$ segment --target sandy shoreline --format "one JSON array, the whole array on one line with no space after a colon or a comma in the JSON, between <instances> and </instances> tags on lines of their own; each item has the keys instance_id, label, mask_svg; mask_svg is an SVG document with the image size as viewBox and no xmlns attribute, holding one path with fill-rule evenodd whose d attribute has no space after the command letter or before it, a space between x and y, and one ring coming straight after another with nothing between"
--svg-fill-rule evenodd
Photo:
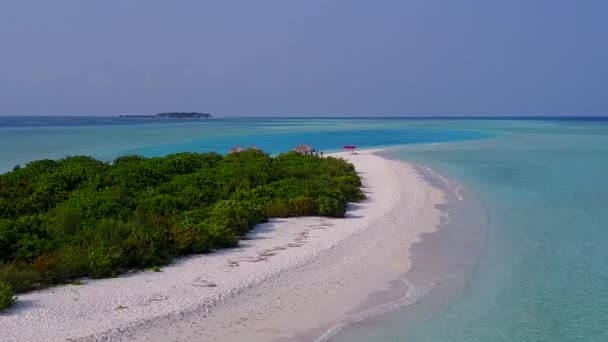
<instances>
[{"instance_id":1,"label":"sandy shoreline","mask_svg":"<svg viewBox=\"0 0 608 342\"><path fill-rule=\"evenodd\" d=\"M181 259L160 273L141 272L112 279L86 281L84 286L65 286L20 295L16 306L0 317L3 341L63 341L70 340L97 341L313 341L325 333L360 316L362 312L377 310L379 304L396 301L407 295L408 287L400 278L411 268L409 249L425 233L433 232L440 223L441 211L435 207L445 202L444 194L425 180L412 165L372 155L378 150L365 150L356 155L337 154L350 160L362 177L368 200L351 206L345 219L317 218L313 217L277 219L257 227L242 244L241 248Z\"/></svg>"}]
</instances>

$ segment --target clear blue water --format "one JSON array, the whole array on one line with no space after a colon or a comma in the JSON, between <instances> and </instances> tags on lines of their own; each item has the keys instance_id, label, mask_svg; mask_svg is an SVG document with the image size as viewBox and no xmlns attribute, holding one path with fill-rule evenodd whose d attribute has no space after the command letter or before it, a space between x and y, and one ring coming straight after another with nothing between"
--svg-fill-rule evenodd
<instances>
[{"instance_id":1,"label":"clear blue water","mask_svg":"<svg viewBox=\"0 0 608 342\"><path fill-rule=\"evenodd\" d=\"M433 145L412 145L393 152L391 156L424 164L466 185L484 205L489 216L487 235L477 266L462 291L454 298L445 298L441 305L417 315L414 308L404 308L370 322L351 327L331 341L555 341L608 341L608 166L608 122L543 122L509 121L505 122L477 122L474 129L496 134L494 139ZM421 298L417 306L424 308L433 298Z\"/></svg>"},{"instance_id":2,"label":"clear blue water","mask_svg":"<svg viewBox=\"0 0 608 342\"><path fill-rule=\"evenodd\" d=\"M272 153L287 150L300 143L309 143L320 149L335 150L347 143L362 147L398 145L391 156L424 164L461 183L482 203L488 219L487 235L482 242L480 256L472 273L468 274L462 289L444 298L430 294L411 307L400 309L348 327L331 341L587 341L608 341L608 150L608 120L531 120L445 119L441 120L357 119L222 119L203 121L152 122L141 119L56 119L40 118L24 120L0 118L0 171L10 170L14 165L41 158L58 158L68 154L90 154L106 160L125 154L136 153L150 156L182 151L210 151L225 152L235 144L255 144Z\"/></svg>"},{"instance_id":3,"label":"clear blue water","mask_svg":"<svg viewBox=\"0 0 608 342\"><path fill-rule=\"evenodd\" d=\"M485 138L487 134L463 128L453 129L418 126L401 120L289 119L256 119L252 118L193 120L161 120L157 119L104 117L92 118L42 117L19 118L15 117L0 117L0 172L9 171L16 165L43 158L57 159L69 155L91 155L103 160L108 161L125 154L135 154L147 156L158 156L185 151L202 152L212 151L224 154L238 143L244 147L254 144L269 153L285 152L302 143L310 144L319 150L336 150L347 144L362 147L427 142L441 142Z\"/></svg>"}]
</instances>

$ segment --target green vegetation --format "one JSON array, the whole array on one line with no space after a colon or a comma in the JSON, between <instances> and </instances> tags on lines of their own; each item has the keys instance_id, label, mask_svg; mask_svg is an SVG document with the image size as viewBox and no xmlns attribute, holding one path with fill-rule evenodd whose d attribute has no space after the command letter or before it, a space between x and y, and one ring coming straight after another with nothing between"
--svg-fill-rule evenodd
<instances>
[{"instance_id":1,"label":"green vegetation","mask_svg":"<svg viewBox=\"0 0 608 342\"><path fill-rule=\"evenodd\" d=\"M129 118L167 118L190 119L200 119L202 118L207 119L213 116L208 113L201 113L191 112L187 113L183 112L171 112L169 113L161 113L154 115L121 115L118 117Z\"/></svg>"},{"instance_id":2,"label":"green vegetation","mask_svg":"<svg viewBox=\"0 0 608 342\"><path fill-rule=\"evenodd\" d=\"M7 283L3 281L0 280L0 310L6 309L7 308L13 305L15 301L15 295L14 291L11 286Z\"/></svg>"},{"instance_id":3,"label":"green vegetation","mask_svg":"<svg viewBox=\"0 0 608 342\"><path fill-rule=\"evenodd\" d=\"M84 156L69 157L62 160L39 160L0 176L0 279L18 293L50 285L65 283L83 276L95 278L115 276L128 269L159 269L180 255L210 252L215 249L238 246L238 240L256 224L273 217L312 215L344 217L347 202L363 199L360 180L352 165L342 160L289 153L271 157L259 151L248 151L229 155L184 153L158 158L131 156L122 157L109 164Z\"/></svg>"},{"instance_id":4,"label":"green vegetation","mask_svg":"<svg viewBox=\"0 0 608 342\"><path fill-rule=\"evenodd\" d=\"M183 112L172 112L168 113L160 113L155 115L155 116L163 118L203 118L207 119L211 117L211 114L207 113L201 113L191 112L187 113Z\"/></svg>"}]
</instances>

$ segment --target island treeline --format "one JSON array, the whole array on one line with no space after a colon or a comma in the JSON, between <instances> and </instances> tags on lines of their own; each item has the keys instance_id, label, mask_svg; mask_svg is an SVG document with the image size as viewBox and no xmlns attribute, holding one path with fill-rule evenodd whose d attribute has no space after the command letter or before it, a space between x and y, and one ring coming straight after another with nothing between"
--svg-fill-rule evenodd
<instances>
[{"instance_id":1,"label":"island treeline","mask_svg":"<svg viewBox=\"0 0 608 342\"><path fill-rule=\"evenodd\" d=\"M8 288L20 292L67 282L85 276L96 278L114 276L126 270L156 267L170 263L176 256L209 252L215 249L238 246L238 241L255 225L273 217L312 215L344 217L348 202L364 199L360 180L352 165L342 159L324 158L292 152L272 157L256 149L224 156L213 153L181 153L159 158L146 158L138 156L123 156L108 164L86 156L67 157L61 160L39 160L0 176L0 304ZM12 294L6 296L6 307L12 303Z\"/></svg>"},{"instance_id":2,"label":"island treeline","mask_svg":"<svg viewBox=\"0 0 608 342\"><path fill-rule=\"evenodd\" d=\"M186 112L169 112L167 113L161 113L153 115L121 115L118 117L131 118L168 118L189 119L198 119L202 118L207 119L213 116L208 113Z\"/></svg>"}]
</instances>

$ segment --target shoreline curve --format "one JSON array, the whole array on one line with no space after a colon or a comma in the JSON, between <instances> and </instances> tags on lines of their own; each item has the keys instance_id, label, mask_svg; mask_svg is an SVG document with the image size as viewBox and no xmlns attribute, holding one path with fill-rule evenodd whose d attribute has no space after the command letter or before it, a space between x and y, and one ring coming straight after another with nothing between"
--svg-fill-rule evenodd
<instances>
[{"instance_id":1,"label":"shoreline curve","mask_svg":"<svg viewBox=\"0 0 608 342\"><path fill-rule=\"evenodd\" d=\"M446 194L428 181L414 165L381 157L375 154L383 150L359 150L357 154L339 153L330 154L349 160L360 174L368 200L350 205L345 219L310 217L278 219L257 226L241 244L240 248L218 251L208 255L183 258L164 268L162 273L150 272L129 273L117 278L85 281L85 286L62 286L20 295L19 305L0 316L5 341L63 341L67 339L83 341L275 341L279 342L315 340L340 323L345 317L405 298L410 290L402 277L412 266L410 248L426 234L435 232L442 223L441 205L447 203Z\"/></svg>"}]
</instances>

